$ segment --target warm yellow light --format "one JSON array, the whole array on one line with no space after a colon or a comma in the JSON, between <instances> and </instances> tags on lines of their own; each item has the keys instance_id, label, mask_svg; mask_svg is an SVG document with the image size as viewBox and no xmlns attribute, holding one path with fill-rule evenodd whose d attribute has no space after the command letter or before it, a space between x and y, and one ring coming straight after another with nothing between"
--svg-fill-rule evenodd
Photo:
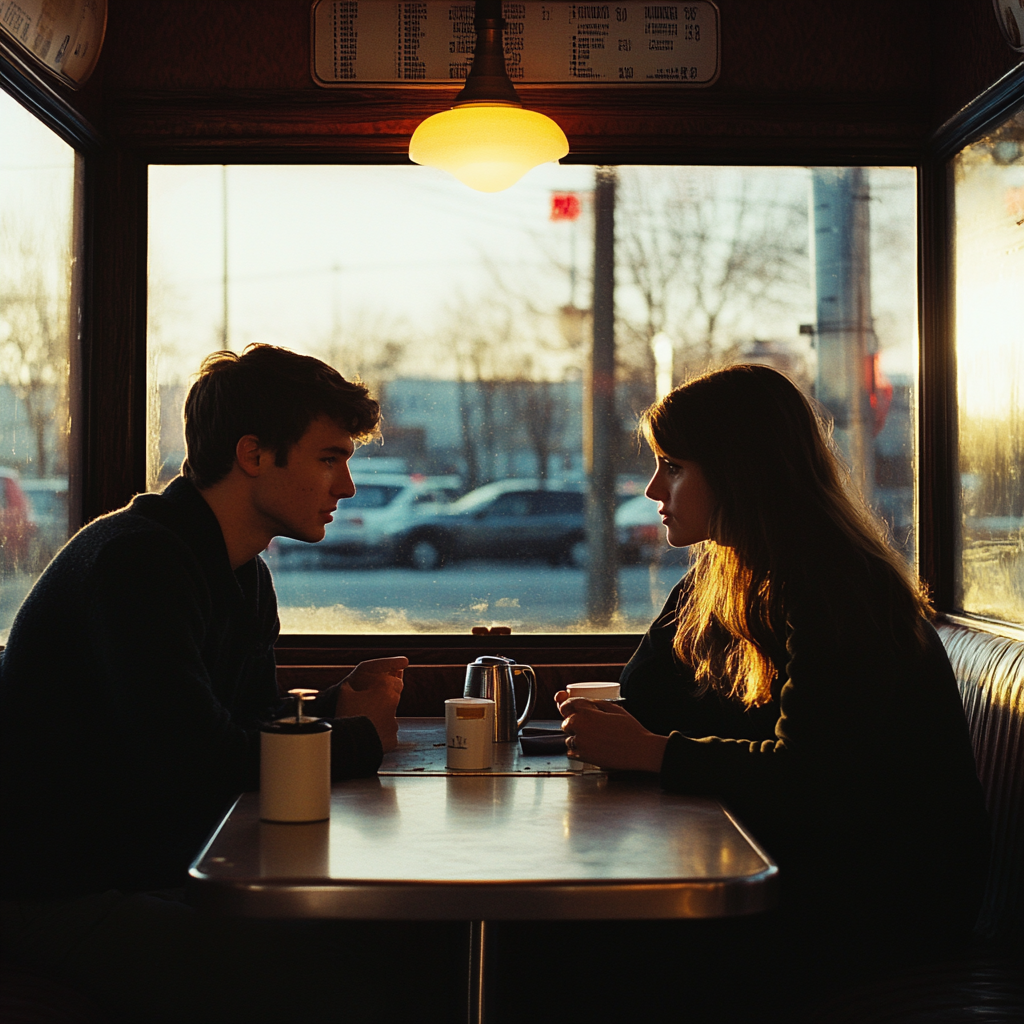
<instances>
[{"instance_id":1,"label":"warm yellow light","mask_svg":"<svg viewBox=\"0 0 1024 1024\"><path fill-rule=\"evenodd\" d=\"M429 117L417 127L410 142L409 155L413 162L446 170L468 186L483 192L496 192L510 187L528 171L543 163L558 160L569 152L568 142L560 127L545 115L508 104L474 104L461 105Z\"/></svg>"}]
</instances>

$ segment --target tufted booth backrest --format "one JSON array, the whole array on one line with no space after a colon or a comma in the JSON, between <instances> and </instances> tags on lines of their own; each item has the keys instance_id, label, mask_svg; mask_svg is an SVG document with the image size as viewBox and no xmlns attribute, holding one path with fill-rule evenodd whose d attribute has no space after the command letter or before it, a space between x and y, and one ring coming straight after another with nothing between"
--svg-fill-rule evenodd
<instances>
[{"instance_id":1,"label":"tufted booth backrest","mask_svg":"<svg viewBox=\"0 0 1024 1024\"><path fill-rule=\"evenodd\" d=\"M940 623L937 627L957 678L971 733L978 773L984 789L993 831L993 851L987 888L976 931L983 938L1024 939L1024 642L988 634L949 623Z\"/></svg>"}]
</instances>

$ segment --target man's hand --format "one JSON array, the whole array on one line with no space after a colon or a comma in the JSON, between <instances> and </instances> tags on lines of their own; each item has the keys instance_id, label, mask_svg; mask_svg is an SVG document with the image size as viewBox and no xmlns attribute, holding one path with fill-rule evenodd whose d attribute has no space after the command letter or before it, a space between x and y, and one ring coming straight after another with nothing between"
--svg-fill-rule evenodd
<instances>
[{"instance_id":1,"label":"man's hand","mask_svg":"<svg viewBox=\"0 0 1024 1024\"><path fill-rule=\"evenodd\" d=\"M631 715L619 705L609 701L569 698L567 691L559 691L554 697L563 718L562 729L566 736L569 756L604 768L621 770L660 771L667 738L649 732Z\"/></svg>"},{"instance_id":2,"label":"man's hand","mask_svg":"<svg viewBox=\"0 0 1024 1024\"><path fill-rule=\"evenodd\" d=\"M407 657L393 657L363 661L342 682L338 691L336 717L365 716L373 722L385 752L396 749L398 739L398 725L395 715L403 687L403 669L409 665Z\"/></svg>"}]
</instances>

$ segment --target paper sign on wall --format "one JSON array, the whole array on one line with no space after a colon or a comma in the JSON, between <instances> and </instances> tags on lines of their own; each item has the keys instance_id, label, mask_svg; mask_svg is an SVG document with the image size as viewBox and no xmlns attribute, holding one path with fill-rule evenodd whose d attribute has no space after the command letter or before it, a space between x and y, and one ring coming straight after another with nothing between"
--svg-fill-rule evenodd
<instances>
[{"instance_id":1,"label":"paper sign on wall","mask_svg":"<svg viewBox=\"0 0 1024 1024\"><path fill-rule=\"evenodd\" d=\"M719 71L719 10L710 0L693 0L687 3L642 3L631 0L615 3L537 2L503 2L505 63L514 84L674 85L707 86L716 81ZM384 0L317 0L312 9L312 68L314 80L323 87L355 85L451 85L466 78L475 46L474 4L423 0L416 2L388 2Z\"/></svg>"}]
</instances>

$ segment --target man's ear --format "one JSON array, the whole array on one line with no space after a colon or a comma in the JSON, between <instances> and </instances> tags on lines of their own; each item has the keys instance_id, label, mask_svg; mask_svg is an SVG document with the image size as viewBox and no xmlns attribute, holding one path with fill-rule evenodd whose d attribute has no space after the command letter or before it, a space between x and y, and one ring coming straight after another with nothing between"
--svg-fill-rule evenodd
<instances>
[{"instance_id":1,"label":"man's ear","mask_svg":"<svg viewBox=\"0 0 1024 1024\"><path fill-rule=\"evenodd\" d=\"M269 454L261 447L258 437L250 434L240 438L236 445L236 461L242 471L246 476L255 477L259 475L262 469L266 464Z\"/></svg>"}]
</instances>

